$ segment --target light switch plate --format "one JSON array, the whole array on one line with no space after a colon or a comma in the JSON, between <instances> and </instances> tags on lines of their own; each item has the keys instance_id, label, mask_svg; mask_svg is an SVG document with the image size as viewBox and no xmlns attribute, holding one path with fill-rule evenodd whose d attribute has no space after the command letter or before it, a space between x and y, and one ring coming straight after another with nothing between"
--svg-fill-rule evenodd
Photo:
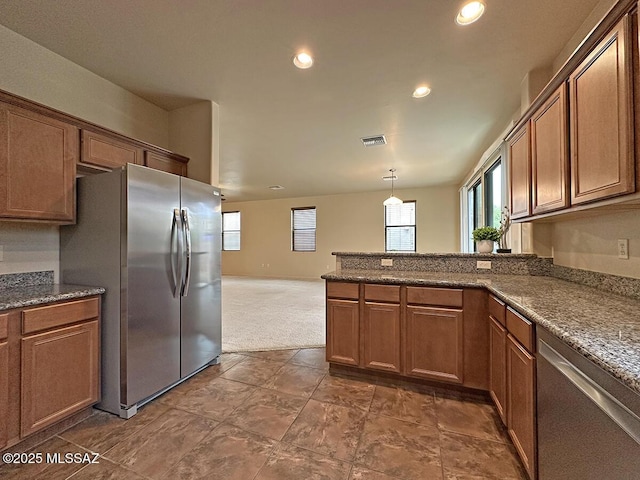
<instances>
[{"instance_id":1,"label":"light switch plate","mask_svg":"<svg viewBox=\"0 0 640 480\"><path fill-rule=\"evenodd\" d=\"M385 258L381 259L381 266L393 266L393 259L383 259Z\"/></svg>"},{"instance_id":2,"label":"light switch plate","mask_svg":"<svg viewBox=\"0 0 640 480\"><path fill-rule=\"evenodd\" d=\"M478 260L477 263L477 269L491 269L491 261L482 261Z\"/></svg>"}]
</instances>

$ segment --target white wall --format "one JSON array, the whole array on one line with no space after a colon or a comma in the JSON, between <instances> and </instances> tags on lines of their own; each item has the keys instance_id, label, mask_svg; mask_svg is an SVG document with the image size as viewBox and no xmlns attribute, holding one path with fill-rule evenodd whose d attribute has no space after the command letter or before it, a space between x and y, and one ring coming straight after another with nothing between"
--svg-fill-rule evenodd
<instances>
[{"instance_id":1,"label":"white wall","mask_svg":"<svg viewBox=\"0 0 640 480\"><path fill-rule=\"evenodd\" d=\"M335 258L331 253L335 251L384 251L384 208L382 203L389 195L388 191L230 203L223 203L223 211L241 211L241 251L223 251L222 262L223 274L257 276L318 278L322 274L335 268ZM417 248L418 252L459 252L458 212L459 208L458 192L456 186L419 189L396 190L396 195L405 200L416 200ZM291 252L291 208L315 206L317 218L316 252Z\"/></svg>"}]
</instances>

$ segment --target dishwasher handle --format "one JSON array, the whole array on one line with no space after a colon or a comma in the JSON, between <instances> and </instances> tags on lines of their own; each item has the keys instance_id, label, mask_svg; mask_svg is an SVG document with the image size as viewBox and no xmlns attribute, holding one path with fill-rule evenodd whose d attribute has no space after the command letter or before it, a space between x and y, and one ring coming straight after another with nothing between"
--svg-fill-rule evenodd
<instances>
[{"instance_id":1,"label":"dishwasher handle","mask_svg":"<svg viewBox=\"0 0 640 480\"><path fill-rule=\"evenodd\" d=\"M567 359L550 346L543 340L539 338L538 345L538 353L545 359L598 407L636 442L640 445L640 418L599 385L587 376Z\"/></svg>"}]
</instances>

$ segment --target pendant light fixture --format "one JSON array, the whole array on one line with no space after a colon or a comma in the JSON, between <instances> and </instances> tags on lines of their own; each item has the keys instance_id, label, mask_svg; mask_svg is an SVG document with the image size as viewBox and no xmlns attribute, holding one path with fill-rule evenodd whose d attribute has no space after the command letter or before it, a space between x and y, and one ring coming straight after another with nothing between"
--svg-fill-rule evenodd
<instances>
[{"instance_id":1,"label":"pendant light fixture","mask_svg":"<svg viewBox=\"0 0 640 480\"><path fill-rule=\"evenodd\" d=\"M393 168L389 170L391 174L389 177L383 177L383 179L385 179L390 178L392 183L391 196L384 201L383 204L384 206L399 205L403 203L403 201L397 197L394 196L394 182L395 178L397 178L395 174L396 169Z\"/></svg>"}]
</instances>

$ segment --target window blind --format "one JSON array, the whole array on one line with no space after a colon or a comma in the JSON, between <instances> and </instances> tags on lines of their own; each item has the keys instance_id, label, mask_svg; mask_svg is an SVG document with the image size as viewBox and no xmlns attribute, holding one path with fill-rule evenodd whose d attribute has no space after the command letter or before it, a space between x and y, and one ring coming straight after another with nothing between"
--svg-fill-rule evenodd
<instances>
[{"instance_id":1,"label":"window blind","mask_svg":"<svg viewBox=\"0 0 640 480\"><path fill-rule=\"evenodd\" d=\"M240 212L222 212L222 246L223 250L240 250Z\"/></svg>"},{"instance_id":2,"label":"window blind","mask_svg":"<svg viewBox=\"0 0 640 480\"><path fill-rule=\"evenodd\" d=\"M304 208L292 208L292 251L316 251L316 207L306 207Z\"/></svg>"},{"instance_id":3,"label":"window blind","mask_svg":"<svg viewBox=\"0 0 640 480\"><path fill-rule=\"evenodd\" d=\"M416 205L415 201L408 201L401 204L385 206L385 239L386 251L407 251L416 252L416 244L415 209Z\"/></svg>"}]
</instances>

